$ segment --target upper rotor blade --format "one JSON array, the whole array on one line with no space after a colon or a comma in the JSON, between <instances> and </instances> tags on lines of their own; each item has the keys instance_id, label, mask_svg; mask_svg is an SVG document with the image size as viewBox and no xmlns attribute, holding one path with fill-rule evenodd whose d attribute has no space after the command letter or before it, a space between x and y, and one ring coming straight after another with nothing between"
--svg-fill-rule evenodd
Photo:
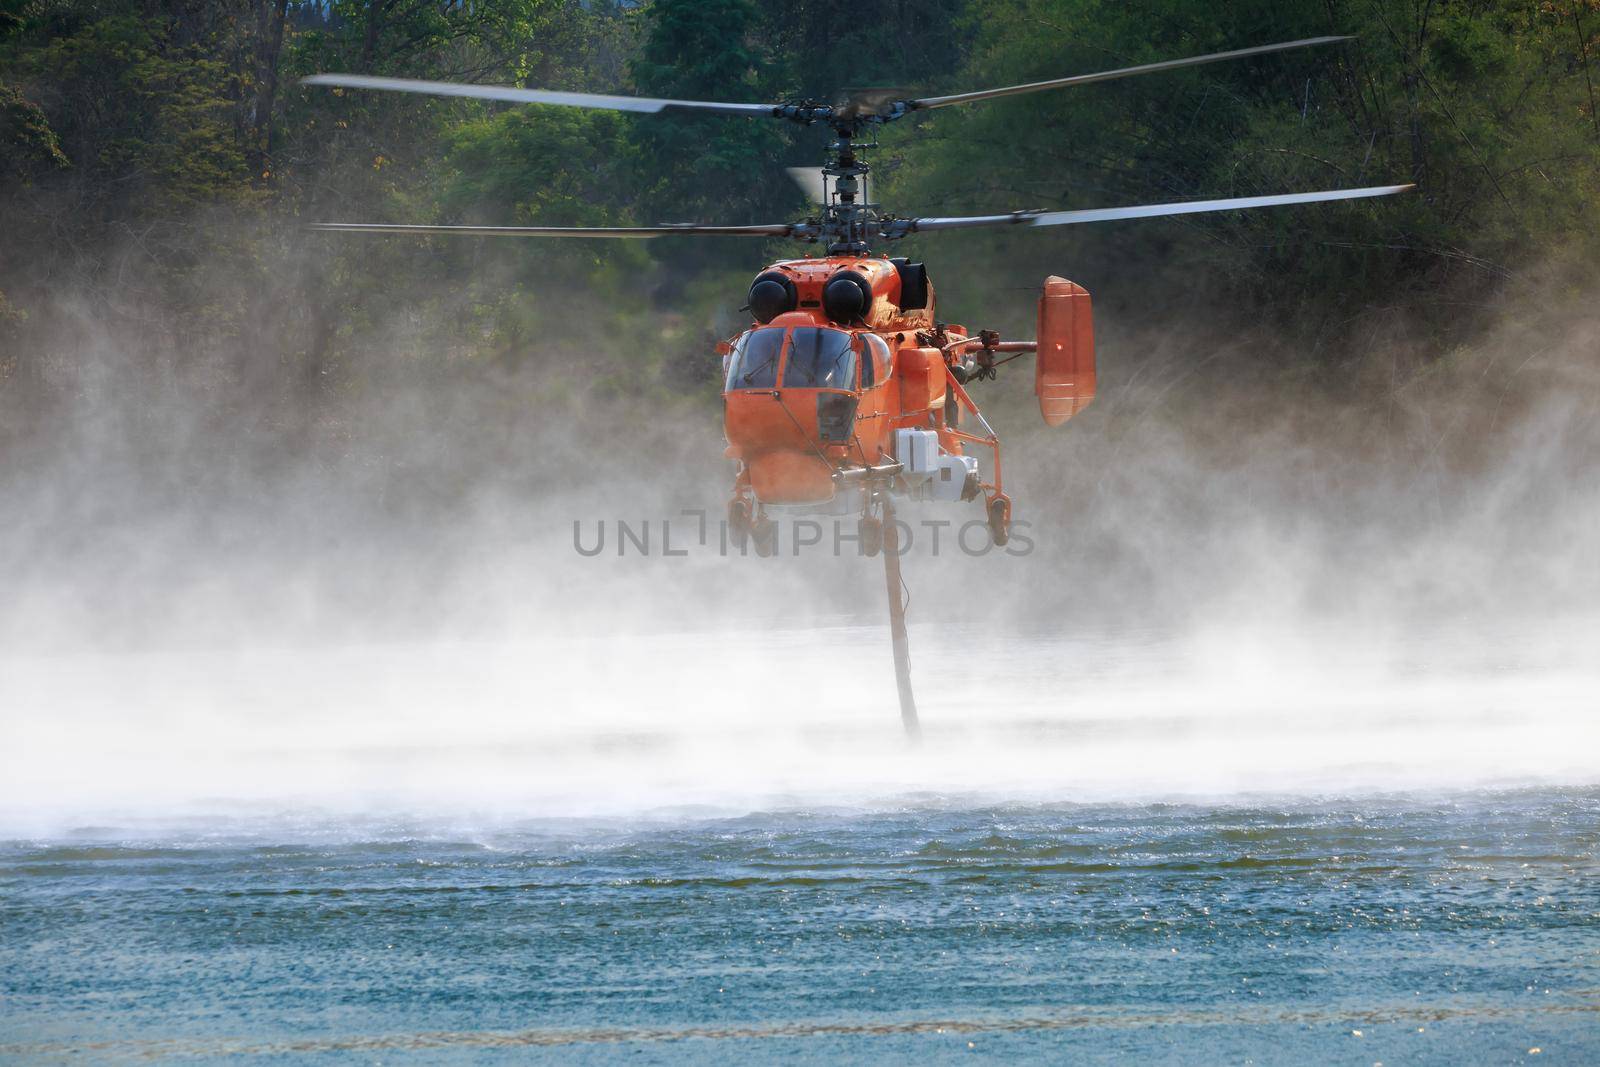
<instances>
[{"instance_id":1,"label":"upper rotor blade","mask_svg":"<svg viewBox=\"0 0 1600 1067\"><path fill-rule=\"evenodd\" d=\"M649 113L671 110L688 110L724 114L774 116L776 105L762 104L690 101L528 89L512 87L342 74L320 74L302 78L302 84L416 93L422 94L496 100L520 103L535 103Z\"/></svg>"},{"instance_id":2,"label":"upper rotor blade","mask_svg":"<svg viewBox=\"0 0 1600 1067\"><path fill-rule=\"evenodd\" d=\"M692 234L711 236L783 237L792 235L798 228L792 224L725 226L690 224L671 224L649 227L526 227L378 224L324 222L309 224L312 230L384 234L477 236L607 238L652 238L671 235Z\"/></svg>"},{"instance_id":3,"label":"upper rotor blade","mask_svg":"<svg viewBox=\"0 0 1600 1067\"><path fill-rule=\"evenodd\" d=\"M1412 184L1175 203L1053 212L1019 212L1003 215L916 219L910 220L909 231L914 232L1010 224L1037 226L1052 226L1126 219L1157 217L1375 197L1395 194L1414 188Z\"/></svg>"},{"instance_id":4,"label":"upper rotor blade","mask_svg":"<svg viewBox=\"0 0 1600 1067\"><path fill-rule=\"evenodd\" d=\"M885 114L897 103L907 100L910 90L903 88L879 87L849 88L842 90L840 100L833 109L835 114L849 118L860 118Z\"/></svg>"},{"instance_id":5,"label":"upper rotor blade","mask_svg":"<svg viewBox=\"0 0 1600 1067\"><path fill-rule=\"evenodd\" d=\"M822 168L790 167L785 169L793 182L814 205L824 205L827 201L827 177Z\"/></svg>"},{"instance_id":6,"label":"upper rotor blade","mask_svg":"<svg viewBox=\"0 0 1600 1067\"><path fill-rule=\"evenodd\" d=\"M941 107L1076 85L1113 80L1131 76L1263 54L1352 40L1351 36L1325 36L1284 43L1260 46L1182 59L1158 62L1103 72L1072 76L1044 81L951 95L910 100L906 105L912 110Z\"/></svg>"}]
</instances>

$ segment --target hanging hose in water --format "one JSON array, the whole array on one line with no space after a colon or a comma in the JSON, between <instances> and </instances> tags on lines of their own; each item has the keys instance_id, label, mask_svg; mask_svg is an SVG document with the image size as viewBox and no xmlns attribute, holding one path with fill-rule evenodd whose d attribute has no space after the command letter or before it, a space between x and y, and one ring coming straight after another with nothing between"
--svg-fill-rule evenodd
<instances>
[{"instance_id":1,"label":"hanging hose in water","mask_svg":"<svg viewBox=\"0 0 1600 1067\"><path fill-rule=\"evenodd\" d=\"M886 494L883 503L883 543L881 553L885 562L886 590L888 595L891 633L897 684L903 725L908 739L913 742L919 741L921 737L920 725L910 681L909 666L909 651L905 623L905 609L909 601L909 594L901 577L900 564L900 544L897 524L892 504Z\"/></svg>"}]
</instances>

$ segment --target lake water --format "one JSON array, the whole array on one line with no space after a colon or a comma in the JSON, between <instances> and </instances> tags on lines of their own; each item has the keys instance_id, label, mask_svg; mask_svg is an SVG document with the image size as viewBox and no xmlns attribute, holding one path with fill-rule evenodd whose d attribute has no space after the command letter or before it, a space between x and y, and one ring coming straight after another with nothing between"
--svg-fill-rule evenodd
<instances>
[{"instance_id":1,"label":"lake water","mask_svg":"<svg viewBox=\"0 0 1600 1067\"><path fill-rule=\"evenodd\" d=\"M1593 667L1542 639L1483 658L1484 641L1434 641L1426 652L1300 656L1270 643L1176 644L1161 637L1023 637L982 646L983 672L912 632L927 743L902 744L879 631L845 626L716 640L680 636L566 644L43 657L8 662L0 690L9 712L0 814L0 1061L247 1060L268 1062L781 1061L1010 1059L1289 1063L1600 1063L1600 738ZM776 649L796 662L835 665L796 684L761 684Z\"/></svg>"}]
</instances>

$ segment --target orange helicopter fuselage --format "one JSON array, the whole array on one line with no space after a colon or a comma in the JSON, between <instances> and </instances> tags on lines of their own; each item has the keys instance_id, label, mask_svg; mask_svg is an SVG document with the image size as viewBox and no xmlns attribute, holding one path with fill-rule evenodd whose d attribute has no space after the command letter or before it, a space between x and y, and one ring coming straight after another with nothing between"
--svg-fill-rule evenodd
<instances>
[{"instance_id":1,"label":"orange helicopter fuselage","mask_svg":"<svg viewBox=\"0 0 1600 1067\"><path fill-rule=\"evenodd\" d=\"M947 377L945 353L924 343L935 328L932 287L924 281L913 308L903 308L901 272L887 259L843 256L779 262L760 275L780 274L792 284L794 307L741 334L732 347L724 391L725 425L729 456L738 460L757 500L764 504L818 504L834 499L834 472L855 467L875 467L892 461L895 429L936 429L945 448L959 452L962 441L946 424ZM870 303L851 325L841 325L825 312L822 289L830 280L847 271L864 279L871 292ZM949 336L965 336L962 327L944 327Z\"/></svg>"}]
</instances>

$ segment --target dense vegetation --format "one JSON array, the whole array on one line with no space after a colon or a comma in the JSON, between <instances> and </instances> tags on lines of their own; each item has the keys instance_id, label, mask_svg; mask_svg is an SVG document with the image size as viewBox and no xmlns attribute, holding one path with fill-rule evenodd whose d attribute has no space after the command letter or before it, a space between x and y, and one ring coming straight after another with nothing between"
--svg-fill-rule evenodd
<instances>
[{"instance_id":1,"label":"dense vegetation","mask_svg":"<svg viewBox=\"0 0 1600 1067\"><path fill-rule=\"evenodd\" d=\"M1008 326L1026 323L1025 287L1050 270L1085 279L1115 313L1270 326L1281 336L1316 339L1313 359L1327 362L1371 314L1400 315L1434 352L1483 326L1474 309L1530 266L1586 260L1600 230L1599 4L1586 0L663 0L643 5L595 0L5 0L0 18L0 372L14 413L38 410L94 330L155 359L226 350L249 354L250 405L299 412L360 387L370 356L435 368L461 358L510 362L583 352L585 371L548 384L603 395L642 369L658 398L705 393L709 340L734 328L744 281L768 250L742 242L443 242L310 236L300 224L315 219L568 223L788 219L806 210L781 167L817 162L822 134L726 118L651 117L301 88L301 75L328 70L734 100L829 96L845 86L978 87L1326 33L1358 34L1358 42L935 113L885 130L878 193L899 212L1000 211L1416 181L1418 194L1385 202L921 241L957 317L1005 306Z\"/></svg>"}]
</instances>

